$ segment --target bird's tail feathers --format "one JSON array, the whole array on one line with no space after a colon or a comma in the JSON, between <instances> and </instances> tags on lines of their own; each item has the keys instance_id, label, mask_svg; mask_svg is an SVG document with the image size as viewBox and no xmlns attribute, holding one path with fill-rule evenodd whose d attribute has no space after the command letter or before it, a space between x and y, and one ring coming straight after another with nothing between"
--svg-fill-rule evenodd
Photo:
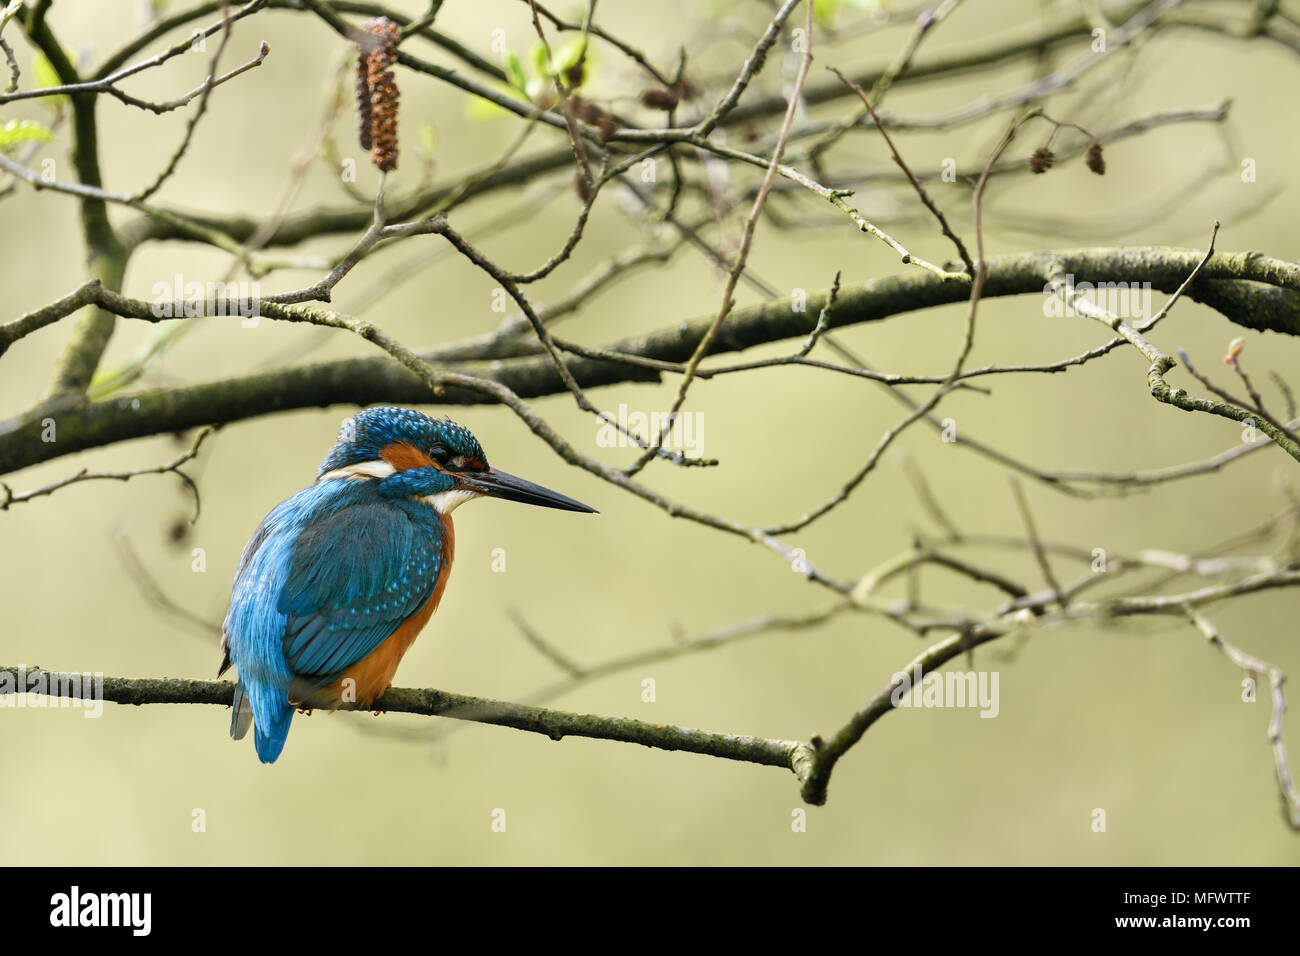
<instances>
[{"instance_id":1,"label":"bird's tail feathers","mask_svg":"<svg viewBox=\"0 0 1300 956\"><path fill-rule=\"evenodd\" d=\"M279 756L285 744L295 709L292 705L284 704L277 707L269 720L255 721L255 749L262 763L273 763Z\"/></svg>"},{"instance_id":2,"label":"bird's tail feathers","mask_svg":"<svg viewBox=\"0 0 1300 956\"><path fill-rule=\"evenodd\" d=\"M250 723L254 730L254 745L259 758L263 763L272 763L278 758L285 744L295 710L282 689L256 681L246 683L242 679L236 687L231 727L231 738L240 739L247 733Z\"/></svg>"},{"instance_id":3,"label":"bird's tail feathers","mask_svg":"<svg viewBox=\"0 0 1300 956\"><path fill-rule=\"evenodd\" d=\"M243 739L253 722L253 713L251 705L245 692L243 684L241 680L235 686L233 698L233 706L230 730L231 738L237 740Z\"/></svg>"}]
</instances>

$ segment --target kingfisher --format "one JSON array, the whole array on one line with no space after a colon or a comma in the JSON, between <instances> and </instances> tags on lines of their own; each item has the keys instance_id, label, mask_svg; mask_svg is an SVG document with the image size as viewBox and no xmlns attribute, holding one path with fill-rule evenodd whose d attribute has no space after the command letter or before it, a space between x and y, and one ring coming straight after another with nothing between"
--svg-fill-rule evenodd
<instances>
[{"instance_id":1,"label":"kingfisher","mask_svg":"<svg viewBox=\"0 0 1300 956\"><path fill-rule=\"evenodd\" d=\"M233 664L237 670L230 735L238 741L253 727L256 753L263 763L274 763L283 749L295 710L355 703L367 708L390 687L398 664L435 611L445 590L454 554L453 510L465 502L483 495L574 512L597 513L586 504L489 466L479 441L462 425L405 408L387 406L365 409L343 423L337 439L318 469L316 482L278 505L260 524L243 550L223 628L221 675Z\"/></svg>"}]
</instances>

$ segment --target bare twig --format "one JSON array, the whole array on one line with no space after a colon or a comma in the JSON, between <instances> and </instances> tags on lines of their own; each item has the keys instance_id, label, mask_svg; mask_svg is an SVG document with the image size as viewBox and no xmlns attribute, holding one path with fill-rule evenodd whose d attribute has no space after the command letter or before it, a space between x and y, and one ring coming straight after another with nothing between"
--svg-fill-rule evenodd
<instances>
[{"instance_id":1,"label":"bare twig","mask_svg":"<svg viewBox=\"0 0 1300 956\"><path fill-rule=\"evenodd\" d=\"M169 463L163 465L118 472L93 472L85 468L68 477L27 492L16 493L6 484L0 481L0 492L4 492L0 504L0 511L8 510L11 505L24 503L38 497L47 496L65 487L85 481L106 480L127 481L138 476L171 473L177 475L194 497L194 513L191 519L191 525L198 520L201 502L197 485L181 467L196 457L203 442L215 429L208 427L199 432L188 450Z\"/></svg>"},{"instance_id":2,"label":"bare twig","mask_svg":"<svg viewBox=\"0 0 1300 956\"><path fill-rule=\"evenodd\" d=\"M1268 724L1267 735L1273 754L1277 782L1284 816L1291 827L1300 832L1300 794L1295 787L1285 744L1282 738L1282 725L1286 707L1284 691L1285 676L1277 667L1247 653L1226 640L1210 621L1189 607L1186 613L1193 624L1207 640L1217 648L1235 665L1257 679L1263 677L1268 679L1272 704L1271 716Z\"/></svg>"}]
</instances>

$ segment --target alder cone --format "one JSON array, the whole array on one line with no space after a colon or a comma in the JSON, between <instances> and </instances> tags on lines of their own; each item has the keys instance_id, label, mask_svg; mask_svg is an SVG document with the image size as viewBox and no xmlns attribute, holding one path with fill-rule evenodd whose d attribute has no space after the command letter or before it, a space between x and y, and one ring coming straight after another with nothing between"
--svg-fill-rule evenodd
<instances>
[{"instance_id":1,"label":"alder cone","mask_svg":"<svg viewBox=\"0 0 1300 956\"><path fill-rule=\"evenodd\" d=\"M366 54L359 51L357 62L357 73L355 83L355 91L357 106L357 120L359 141L363 150L370 151L372 143L372 118L369 77L369 71Z\"/></svg>"},{"instance_id":2,"label":"alder cone","mask_svg":"<svg viewBox=\"0 0 1300 956\"><path fill-rule=\"evenodd\" d=\"M371 81L370 103L373 113L371 131L371 162L380 170L386 172L396 169L398 156L398 139L397 116L399 95L392 71L385 71Z\"/></svg>"},{"instance_id":3,"label":"alder cone","mask_svg":"<svg viewBox=\"0 0 1300 956\"><path fill-rule=\"evenodd\" d=\"M1093 172L1098 175L1104 175L1106 167L1101 145L1097 142L1093 141L1088 148L1086 156L1086 165Z\"/></svg>"},{"instance_id":4,"label":"alder cone","mask_svg":"<svg viewBox=\"0 0 1300 956\"><path fill-rule=\"evenodd\" d=\"M640 98L643 105L650 108L667 111L675 109L679 102L679 95L672 90L663 88L654 87L643 90Z\"/></svg>"},{"instance_id":5,"label":"alder cone","mask_svg":"<svg viewBox=\"0 0 1300 956\"><path fill-rule=\"evenodd\" d=\"M356 84L359 141L362 148L369 151L372 165L384 172L396 169L399 149L397 118L399 94L392 67L396 60L397 45L400 39L400 30L396 23L384 17L377 17L367 21L357 39L358 61Z\"/></svg>"}]
</instances>

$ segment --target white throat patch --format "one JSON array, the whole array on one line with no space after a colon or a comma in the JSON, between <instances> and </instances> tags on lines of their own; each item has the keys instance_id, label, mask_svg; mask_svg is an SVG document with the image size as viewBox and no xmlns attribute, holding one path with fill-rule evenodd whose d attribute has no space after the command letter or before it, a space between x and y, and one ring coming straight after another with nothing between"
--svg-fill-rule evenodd
<instances>
[{"instance_id":1,"label":"white throat patch","mask_svg":"<svg viewBox=\"0 0 1300 956\"><path fill-rule=\"evenodd\" d=\"M453 489L432 495L424 496L420 499L429 504L440 514L449 514L466 501L483 496L480 492L467 489Z\"/></svg>"}]
</instances>

